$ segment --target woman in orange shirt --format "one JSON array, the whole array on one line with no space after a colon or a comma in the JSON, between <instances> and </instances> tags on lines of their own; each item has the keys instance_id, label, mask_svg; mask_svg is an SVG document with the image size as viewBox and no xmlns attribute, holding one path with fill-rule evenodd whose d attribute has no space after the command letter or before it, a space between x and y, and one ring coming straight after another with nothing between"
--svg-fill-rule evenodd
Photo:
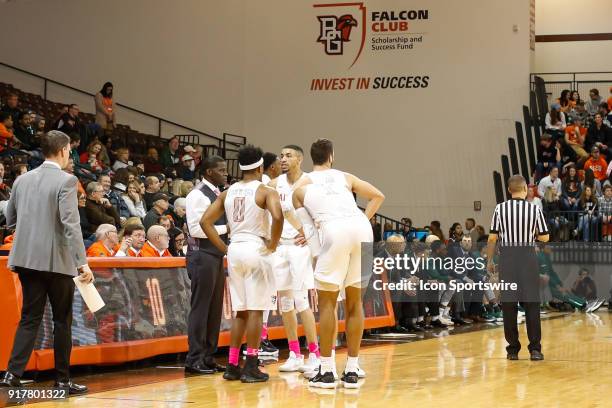
<instances>
[{"instance_id":1,"label":"woman in orange shirt","mask_svg":"<svg viewBox=\"0 0 612 408\"><path fill-rule=\"evenodd\" d=\"M95 95L95 101L96 115L95 122L104 130L113 130L116 126L116 117L115 113L116 109L113 99L113 84L107 81L103 86L100 92Z\"/></svg>"}]
</instances>

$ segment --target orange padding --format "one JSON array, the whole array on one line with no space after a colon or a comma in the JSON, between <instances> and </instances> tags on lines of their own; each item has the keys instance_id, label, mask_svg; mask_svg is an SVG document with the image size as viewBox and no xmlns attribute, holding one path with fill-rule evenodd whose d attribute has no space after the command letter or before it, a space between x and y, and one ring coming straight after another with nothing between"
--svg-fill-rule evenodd
<instances>
[{"instance_id":1,"label":"orange padding","mask_svg":"<svg viewBox=\"0 0 612 408\"><path fill-rule=\"evenodd\" d=\"M114 364L147 358L162 354L186 352L188 349L187 336L176 336L164 338L141 340L86 346L79 346L73 347L71 357L71 365L96 364ZM21 314L21 288L18 276L7 269L7 257L0 257L0 309L3 315L0 321L0 370L6 370L12 347L14 336ZM88 262L92 269L111 268L145 268L150 269L180 267L185 267L185 258L89 258ZM54 367L53 349L34 350L27 366L26 370L48 370ZM394 324L394 318L390 298L387 292L386 297L387 308L389 315L365 319L365 328L385 327ZM271 339L281 339L286 337L283 327L270 327L268 332ZM229 332L221 332L219 339L219 346L229 346ZM339 321L339 331L344 332L344 321ZM304 335L301 324L298 328L299 335Z\"/></svg>"}]
</instances>

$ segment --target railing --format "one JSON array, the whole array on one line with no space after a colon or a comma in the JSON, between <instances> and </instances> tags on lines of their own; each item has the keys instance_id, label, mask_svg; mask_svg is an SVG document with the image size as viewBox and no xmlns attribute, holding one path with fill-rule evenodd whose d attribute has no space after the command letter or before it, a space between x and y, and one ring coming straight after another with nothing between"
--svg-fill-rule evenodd
<instances>
[{"instance_id":1,"label":"railing","mask_svg":"<svg viewBox=\"0 0 612 408\"><path fill-rule=\"evenodd\" d=\"M578 210L572 210L568 211L545 211L544 213L551 236L549 241L554 242L581 241L586 243L601 242L608 242L608 238L612 238L612 222L608 235L608 222L604 223L604 216L597 212L591 214Z\"/></svg>"},{"instance_id":2,"label":"railing","mask_svg":"<svg viewBox=\"0 0 612 408\"><path fill-rule=\"evenodd\" d=\"M560 72L556 73L534 73L530 74L530 86L531 90L535 90L535 76L541 77L545 81L546 87L546 93L549 107L560 95L561 91L565 89L578 91L582 100L588 101L590 89L594 88L598 89L603 100L607 99L609 89L612 85L612 72Z\"/></svg>"},{"instance_id":3,"label":"railing","mask_svg":"<svg viewBox=\"0 0 612 408\"><path fill-rule=\"evenodd\" d=\"M220 147L222 147L223 140L217 136L188 127L167 119L147 113L139 109L122 104L116 103L117 106L150 119L157 121L157 136L162 137L162 125L169 125L184 129L197 135L199 140L199 136L214 140L213 144L217 144ZM5 63L0 62L0 66L5 67L38 79L43 81L43 98L47 101L48 87L49 84L53 84L78 93L92 97L96 96L92 93L51 79L28 71Z\"/></svg>"}]
</instances>

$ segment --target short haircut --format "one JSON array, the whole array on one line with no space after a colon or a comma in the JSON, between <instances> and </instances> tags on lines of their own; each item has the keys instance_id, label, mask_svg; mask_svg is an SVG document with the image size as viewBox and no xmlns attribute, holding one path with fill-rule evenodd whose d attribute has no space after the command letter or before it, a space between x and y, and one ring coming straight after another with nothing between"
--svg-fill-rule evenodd
<instances>
[{"instance_id":1,"label":"short haircut","mask_svg":"<svg viewBox=\"0 0 612 408\"><path fill-rule=\"evenodd\" d=\"M326 139L317 139L311 146L310 154L314 165L321 165L326 163L329 159L333 152L333 144L330 140Z\"/></svg>"},{"instance_id":2,"label":"short haircut","mask_svg":"<svg viewBox=\"0 0 612 408\"><path fill-rule=\"evenodd\" d=\"M70 139L71 143L74 142L80 141L81 140L79 135L77 133L73 133L70 135Z\"/></svg>"},{"instance_id":3,"label":"short haircut","mask_svg":"<svg viewBox=\"0 0 612 408\"><path fill-rule=\"evenodd\" d=\"M400 234L396 233L394 233L390 235L386 240L387 243L401 243L405 242L405 238Z\"/></svg>"},{"instance_id":4,"label":"short haircut","mask_svg":"<svg viewBox=\"0 0 612 408\"><path fill-rule=\"evenodd\" d=\"M544 133L543 135L542 133L541 140L545 140L548 141L552 140L552 135L551 135L548 133Z\"/></svg>"},{"instance_id":5,"label":"short haircut","mask_svg":"<svg viewBox=\"0 0 612 408\"><path fill-rule=\"evenodd\" d=\"M607 190L612 189L612 185L608 184L606 184L603 188L603 190L604 194Z\"/></svg>"},{"instance_id":6,"label":"short haircut","mask_svg":"<svg viewBox=\"0 0 612 408\"><path fill-rule=\"evenodd\" d=\"M156 176L148 176L147 178L146 176L144 183L146 188L147 188L152 185L155 181L155 180L159 181L159 178Z\"/></svg>"},{"instance_id":7,"label":"short haircut","mask_svg":"<svg viewBox=\"0 0 612 408\"><path fill-rule=\"evenodd\" d=\"M250 165L255 163L259 161L263 157L263 153L262 149L251 144L247 144L239 149L238 154L238 161L240 165Z\"/></svg>"},{"instance_id":8,"label":"short haircut","mask_svg":"<svg viewBox=\"0 0 612 408\"><path fill-rule=\"evenodd\" d=\"M46 133L41 142L41 147L43 155L45 158L57 156L61 150L70 144L70 140L69 136L62 132L57 130L53 130Z\"/></svg>"},{"instance_id":9,"label":"short haircut","mask_svg":"<svg viewBox=\"0 0 612 408\"><path fill-rule=\"evenodd\" d=\"M222 157L215 155L207 157L202 161L201 165L202 171L206 175L206 171L210 169L214 169L218 167L218 164L226 161Z\"/></svg>"},{"instance_id":10,"label":"short haircut","mask_svg":"<svg viewBox=\"0 0 612 408\"><path fill-rule=\"evenodd\" d=\"M126 224L123 234L125 236L130 236L136 231L143 231L144 233L145 229L144 226L140 224Z\"/></svg>"},{"instance_id":11,"label":"short haircut","mask_svg":"<svg viewBox=\"0 0 612 408\"><path fill-rule=\"evenodd\" d=\"M526 184L527 184L525 179L523 176L519 175L512 175L508 180L508 188L511 193L515 193L521 191Z\"/></svg>"},{"instance_id":12,"label":"short haircut","mask_svg":"<svg viewBox=\"0 0 612 408\"><path fill-rule=\"evenodd\" d=\"M595 88L592 89L588 92L590 92L596 95L597 96L599 96L599 90Z\"/></svg>"},{"instance_id":13,"label":"short haircut","mask_svg":"<svg viewBox=\"0 0 612 408\"><path fill-rule=\"evenodd\" d=\"M97 182L91 182L87 185L86 190L87 195L89 195L91 194L97 189L102 186Z\"/></svg>"},{"instance_id":14,"label":"short haircut","mask_svg":"<svg viewBox=\"0 0 612 408\"><path fill-rule=\"evenodd\" d=\"M297 145L290 144L285 146L284 145L283 149L290 149L294 150L298 152L303 156L304 153L302 148L301 147Z\"/></svg>"},{"instance_id":15,"label":"short haircut","mask_svg":"<svg viewBox=\"0 0 612 408\"><path fill-rule=\"evenodd\" d=\"M467 218L466 221L471 221L474 225L475 226L476 226L476 222L475 219L470 217L471 218Z\"/></svg>"},{"instance_id":16,"label":"short haircut","mask_svg":"<svg viewBox=\"0 0 612 408\"><path fill-rule=\"evenodd\" d=\"M173 204L175 208L178 207L185 209L186 209L186 198L184 197L180 197L175 200L174 204Z\"/></svg>"},{"instance_id":17,"label":"short haircut","mask_svg":"<svg viewBox=\"0 0 612 408\"><path fill-rule=\"evenodd\" d=\"M76 104L70 104L69 107L69 109L76 108L74 107L78 108L78 105Z\"/></svg>"},{"instance_id":18,"label":"short haircut","mask_svg":"<svg viewBox=\"0 0 612 408\"><path fill-rule=\"evenodd\" d=\"M10 117L12 117L10 113L9 112L1 111L0 112L0 122L4 122L5 121Z\"/></svg>"},{"instance_id":19,"label":"short haircut","mask_svg":"<svg viewBox=\"0 0 612 408\"><path fill-rule=\"evenodd\" d=\"M18 97L18 94L14 92L9 92L6 97L7 100L12 98L14 97Z\"/></svg>"},{"instance_id":20,"label":"short haircut","mask_svg":"<svg viewBox=\"0 0 612 408\"><path fill-rule=\"evenodd\" d=\"M278 157L275 153L267 152L263 154L264 163L263 161L264 171L265 171L269 169L276 161Z\"/></svg>"},{"instance_id":21,"label":"short haircut","mask_svg":"<svg viewBox=\"0 0 612 408\"><path fill-rule=\"evenodd\" d=\"M167 233L166 228L160 225L152 225L148 230L146 235L148 240L152 240L155 236L160 234Z\"/></svg>"},{"instance_id":22,"label":"short haircut","mask_svg":"<svg viewBox=\"0 0 612 408\"><path fill-rule=\"evenodd\" d=\"M116 232L117 230L115 226L110 224L100 224L96 230L95 233L96 241L99 241L103 239L105 235L109 232Z\"/></svg>"}]
</instances>

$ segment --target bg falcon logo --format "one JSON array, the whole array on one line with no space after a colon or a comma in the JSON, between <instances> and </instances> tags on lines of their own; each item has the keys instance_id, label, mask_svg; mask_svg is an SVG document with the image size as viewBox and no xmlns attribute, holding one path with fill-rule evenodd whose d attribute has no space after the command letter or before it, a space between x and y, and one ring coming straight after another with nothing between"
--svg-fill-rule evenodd
<instances>
[{"instance_id":1,"label":"bg falcon logo","mask_svg":"<svg viewBox=\"0 0 612 408\"><path fill-rule=\"evenodd\" d=\"M329 15L317 16L319 23L319 35L316 42L322 43L326 55L345 55L345 44L351 42L351 35L354 28L357 30L361 28L360 44L358 49L351 47L349 54L355 53L355 57L349 68L353 66L361 54L365 43L366 29L366 9L363 3L339 3L335 4L316 4L312 6L315 8L330 8L338 9L337 15ZM355 8L359 11L351 13L348 11L356 11Z\"/></svg>"}]
</instances>

